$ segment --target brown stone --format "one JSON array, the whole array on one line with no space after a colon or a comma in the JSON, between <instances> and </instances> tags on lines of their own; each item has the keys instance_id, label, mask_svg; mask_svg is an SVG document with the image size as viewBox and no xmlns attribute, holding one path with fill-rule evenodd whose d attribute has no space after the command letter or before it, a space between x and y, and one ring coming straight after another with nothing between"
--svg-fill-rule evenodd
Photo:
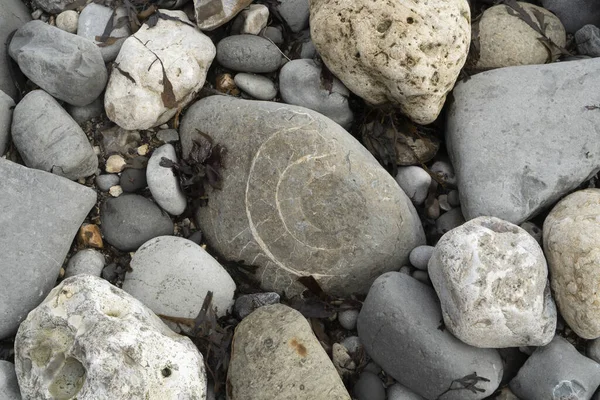
<instances>
[{"instance_id":1,"label":"brown stone","mask_svg":"<svg viewBox=\"0 0 600 400\"><path fill-rule=\"evenodd\" d=\"M83 224L80 228L77 237L77 241L80 246L87 247L100 248L98 249L104 248L103 241L101 234L100 229L98 225L92 224Z\"/></svg>"}]
</instances>

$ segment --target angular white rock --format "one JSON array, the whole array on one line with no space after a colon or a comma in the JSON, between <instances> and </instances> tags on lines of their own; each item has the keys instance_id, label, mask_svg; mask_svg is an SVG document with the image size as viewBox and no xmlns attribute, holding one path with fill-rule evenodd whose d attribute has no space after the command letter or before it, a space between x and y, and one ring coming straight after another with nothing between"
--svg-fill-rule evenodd
<instances>
[{"instance_id":1,"label":"angular white rock","mask_svg":"<svg viewBox=\"0 0 600 400\"><path fill-rule=\"evenodd\" d=\"M216 48L208 37L187 23L191 24L183 11L160 10L160 12L179 19L184 22L163 19L159 19L155 27L150 28L145 24L131 37L124 42L115 62L117 66L112 71L106 91L104 102L107 115L110 119L121 127L129 130L146 129L163 124L175 115L178 109L185 107L202 87L209 67L216 54ZM165 86L163 70L172 87L172 93L175 97L173 105L168 98L165 106Z\"/></svg>"},{"instance_id":2,"label":"angular white rock","mask_svg":"<svg viewBox=\"0 0 600 400\"><path fill-rule=\"evenodd\" d=\"M190 340L171 331L159 318L140 302L103 279L87 275L78 275L65 280L50 292L44 302L31 312L20 327L15 340L15 356L16 370L23 398L41 400L62 399L95 400L104 399L193 400L204 399L206 395L206 376L202 356Z\"/></svg>"},{"instance_id":3,"label":"angular white rock","mask_svg":"<svg viewBox=\"0 0 600 400\"><path fill-rule=\"evenodd\" d=\"M244 19L244 23L241 32L243 34L249 34L258 35L262 29L266 27L269 17L269 12L268 8L264 5L260 4L253 4L248 7L248 9L241 12L241 14Z\"/></svg>"},{"instance_id":4,"label":"angular white rock","mask_svg":"<svg viewBox=\"0 0 600 400\"><path fill-rule=\"evenodd\" d=\"M544 248L551 274L551 285L560 313L573 331L583 339L594 339L600 337L600 275L600 248L598 244L600 240L600 189L585 189L567 196L554 207L543 223L543 238Z\"/></svg>"},{"instance_id":5,"label":"angular white rock","mask_svg":"<svg viewBox=\"0 0 600 400\"><path fill-rule=\"evenodd\" d=\"M551 297L547 278L548 271L543 252L536 240L525 231L517 226L494 217L478 217L445 234L437 244L428 265L429 276L440 299L444 322L449 331L465 343L478 347L496 348L526 346L540 346L548 344L554 336L557 319L556 308Z\"/></svg>"},{"instance_id":6,"label":"angular white rock","mask_svg":"<svg viewBox=\"0 0 600 400\"><path fill-rule=\"evenodd\" d=\"M242 10L250 4L253 0L194 0L194 6L196 19L198 27L203 30L212 30L224 24L233 18Z\"/></svg>"},{"instance_id":7,"label":"angular white rock","mask_svg":"<svg viewBox=\"0 0 600 400\"><path fill-rule=\"evenodd\" d=\"M154 199L164 210L173 215L179 215L183 213L187 205L187 200L179 184L179 181L171 168L161 166L160 163L163 157L177 163L177 156L174 147L170 144L165 144L154 151L148 162L146 173L146 177L148 186Z\"/></svg>"},{"instance_id":8,"label":"angular white rock","mask_svg":"<svg viewBox=\"0 0 600 400\"><path fill-rule=\"evenodd\" d=\"M223 267L201 247L189 240L183 238L171 236L160 236L146 242L138 249L131 261L132 272L127 273L123 283L123 289L142 302L158 314L176 317L189 318L195 318L202 305L208 290L213 292L212 304L216 309L217 316L223 316L232 307L234 302L233 298L236 287L235 283Z\"/></svg>"},{"instance_id":9,"label":"angular white rock","mask_svg":"<svg viewBox=\"0 0 600 400\"><path fill-rule=\"evenodd\" d=\"M377 105L387 103L398 105L404 113L417 123L428 124L435 120L444 104L447 93L451 90L466 59L469 46L471 29L470 9L467 0L424 1L414 0L397 1L369 0L341 1L334 0L310 0L310 25L312 41L329 69L353 92L370 103Z\"/></svg>"}]
</instances>

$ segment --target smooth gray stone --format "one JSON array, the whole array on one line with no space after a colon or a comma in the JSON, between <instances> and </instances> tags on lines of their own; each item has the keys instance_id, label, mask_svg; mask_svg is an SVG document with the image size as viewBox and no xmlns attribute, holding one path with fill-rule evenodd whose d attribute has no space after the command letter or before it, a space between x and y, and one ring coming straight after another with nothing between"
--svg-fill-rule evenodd
<instances>
[{"instance_id":1,"label":"smooth gray stone","mask_svg":"<svg viewBox=\"0 0 600 400\"><path fill-rule=\"evenodd\" d=\"M158 139L165 143L173 143L179 141L179 133L174 129L163 129L165 130L160 130L156 135L157 139Z\"/></svg>"},{"instance_id":2,"label":"smooth gray stone","mask_svg":"<svg viewBox=\"0 0 600 400\"><path fill-rule=\"evenodd\" d=\"M98 159L86 135L79 126L51 95L41 90L34 90L26 95L17 105L13 113L12 126L12 139L21 156L28 167L44 170L73 180L93 175L98 167Z\"/></svg>"},{"instance_id":3,"label":"smooth gray stone","mask_svg":"<svg viewBox=\"0 0 600 400\"><path fill-rule=\"evenodd\" d=\"M284 43L284 40L282 32L280 28L271 26L267 26L261 33L260 36L264 37L272 41L275 45L280 45Z\"/></svg>"},{"instance_id":4,"label":"smooth gray stone","mask_svg":"<svg viewBox=\"0 0 600 400\"><path fill-rule=\"evenodd\" d=\"M96 177L96 184L98 188L102 191L107 192L112 186L119 185L120 183L120 178L118 175L114 174L103 174L105 175L100 175ZM144 179L145 177L145 172L144 174Z\"/></svg>"},{"instance_id":5,"label":"smooth gray stone","mask_svg":"<svg viewBox=\"0 0 600 400\"><path fill-rule=\"evenodd\" d=\"M442 235L451 230L465 223L465 219L462 213L461 208L454 208L443 214L436 220L436 229L439 234Z\"/></svg>"},{"instance_id":6,"label":"smooth gray stone","mask_svg":"<svg viewBox=\"0 0 600 400\"><path fill-rule=\"evenodd\" d=\"M66 109L69 114L78 124L81 124L88 121L92 119L100 116L104 110L103 99L103 95L87 105L83 106L79 106L67 105Z\"/></svg>"},{"instance_id":7,"label":"smooth gray stone","mask_svg":"<svg viewBox=\"0 0 600 400\"><path fill-rule=\"evenodd\" d=\"M416 394L409 389L405 387L398 383L396 383L388 388L387 393L387 400L424 400L424 398Z\"/></svg>"},{"instance_id":8,"label":"smooth gray stone","mask_svg":"<svg viewBox=\"0 0 600 400\"><path fill-rule=\"evenodd\" d=\"M358 380L355 384L353 389L354 395L358 400L386 400L386 393L382 382L377 375L367 371L363 371L360 375Z\"/></svg>"},{"instance_id":9,"label":"smooth gray stone","mask_svg":"<svg viewBox=\"0 0 600 400\"><path fill-rule=\"evenodd\" d=\"M100 276L105 264L105 258L103 254L96 250L92 249L83 249L74 254L68 261L64 277L65 278L80 274L87 274L96 276Z\"/></svg>"},{"instance_id":10,"label":"smooth gray stone","mask_svg":"<svg viewBox=\"0 0 600 400\"><path fill-rule=\"evenodd\" d=\"M27 22L31 20L31 15L22 0L2 0L0 3L0 90L7 94L15 100L17 99L17 90L13 81L10 71L7 58L7 46L4 45L12 32L20 27Z\"/></svg>"},{"instance_id":11,"label":"smooth gray stone","mask_svg":"<svg viewBox=\"0 0 600 400\"><path fill-rule=\"evenodd\" d=\"M462 211L467 220L480 216L494 216L516 224L521 223L550 205L600 170L600 142L597 137L600 124L600 110L585 108L598 104L597 95L600 90L600 58L579 61L503 68L485 72L472 76L468 82L459 82L453 92L454 101L449 108L446 132L446 143L457 177Z\"/></svg>"},{"instance_id":12,"label":"smooth gray stone","mask_svg":"<svg viewBox=\"0 0 600 400\"><path fill-rule=\"evenodd\" d=\"M588 24L578 30L575 34L575 39L579 53L589 56L594 57L600 57L600 28L594 25Z\"/></svg>"},{"instance_id":13,"label":"smooth gray stone","mask_svg":"<svg viewBox=\"0 0 600 400\"><path fill-rule=\"evenodd\" d=\"M102 36L108 23L112 17L114 29L110 32L109 37L122 38L109 45L105 46L99 47L102 57L105 62L110 62L115 60L125 40L131 34L128 23L121 27L117 27L119 18L127 17L123 9L117 9L114 16L111 8L94 3L90 3L82 10L79 17L77 35L85 38L91 41L95 44L102 43L95 40L95 36Z\"/></svg>"},{"instance_id":14,"label":"smooth gray stone","mask_svg":"<svg viewBox=\"0 0 600 400\"><path fill-rule=\"evenodd\" d=\"M185 210L187 206L187 199L180 185L179 179L174 173L172 168L167 168L160 165L163 158L177 162L177 155L174 146L170 144L165 144L154 150L148 162L146 173L147 184L154 200L160 207L172 215L181 215Z\"/></svg>"},{"instance_id":15,"label":"smooth gray stone","mask_svg":"<svg viewBox=\"0 0 600 400\"><path fill-rule=\"evenodd\" d=\"M145 242L157 236L173 235L173 224L168 215L161 210L156 204L141 196L132 194L124 195L114 198L110 198L102 205L100 214L101 222L101 230L106 241L118 249L124 251L134 251Z\"/></svg>"},{"instance_id":16,"label":"smooth gray stone","mask_svg":"<svg viewBox=\"0 0 600 400\"><path fill-rule=\"evenodd\" d=\"M497 351L493 349L481 349L470 346L458 340L445 329L439 329L442 318L440 305L434 290L407 275L396 272L387 272L375 280L363 305L358 321L358 333L368 355L383 368L386 372L400 383L427 399L436 399L452 385L457 385L456 381L474 373L489 380L476 382L476 386L484 391L456 390L450 391L443 396L443 400L464 400L483 399L491 395L499 385L503 373L502 361Z\"/></svg>"},{"instance_id":17,"label":"smooth gray stone","mask_svg":"<svg viewBox=\"0 0 600 400\"><path fill-rule=\"evenodd\" d=\"M585 25L589 24L600 25L600 3L596 0L541 0L543 7L549 10L558 16L568 33L574 33Z\"/></svg>"},{"instance_id":18,"label":"smooth gray stone","mask_svg":"<svg viewBox=\"0 0 600 400\"><path fill-rule=\"evenodd\" d=\"M124 192L132 193L138 191L147 187L146 168L142 169L128 168L121 173L120 181L120 185Z\"/></svg>"},{"instance_id":19,"label":"smooth gray stone","mask_svg":"<svg viewBox=\"0 0 600 400\"><path fill-rule=\"evenodd\" d=\"M282 62L282 56L280 51L275 44L264 38L254 35L234 35L222 39L217 45L217 49L216 60L224 67L236 71L258 73L267 73L276 71L280 66Z\"/></svg>"},{"instance_id":20,"label":"smooth gray stone","mask_svg":"<svg viewBox=\"0 0 600 400\"><path fill-rule=\"evenodd\" d=\"M280 295L274 292L267 292L265 293L259 293L249 294L243 295L237 298L234 305L234 311L238 318L242 319L244 318L260 307L267 305L276 304L280 302Z\"/></svg>"},{"instance_id":21,"label":"smooth gray stone","mask_svg":"<svg viewBox=\"0 0 600 400\"><path fill-rule=\"evenodd\" d=\"M431 258L434 248L433 246L423 245L414 248L409 255L409 260L412 266L418 269L423 271L427 271L429 259Z\"/></svg>"},{"instance_id":22,"label":"smooth gray stone","mask_svg":"<svg viewBox=\"0 0 600 400\"><path fill-rule=\"evenodd\" d=\"M600 364L582 355L567 341L558 335L549 344L542 347L538 347L521 368L516 376L510 383L510 388L515 395L522 399L531 400L558 400L562 399L577 400L589 400L600 384Z\"/></svg>"},{"instance_id":23,"label":"smooth gray stone","mask_svg":"<svg viewBox=\"0 0 600 400\"><path fill-rule=\"evenodd\" d=\"M5 400L21 400L21 396L19 388L14 364L7 361L0 360L0 399Z\"/></svg>"},{"instance_id":24,"label":"smooth gray stone","mask_svg":"<svg viewBox=\"0 0 600 400\"><path fill-rule=\"evenodd\" d=\"M293 32L298 32L306 28L309 22L309 0L280 0L276 8L279 13Z\"/></svg>"},{"instance_id":25,"label":"smooth gray stone","mask_svg":"<svg viewBox=\"0 0 600 400\"><path fill-rule=\"evenodd\" d=\"M107 82L107 71L99 49L95 44L84 38L67 32L38 20L25 23L15 34L9 46L9 54L18 64L22 72L33 82L53 96L70 104L80 106L88 105L98 98L105 87Z\"/></svg>"},{"instance_id":26,"label":"smooth gray stone","mask_svg":"<svg viewBox=\"0 0 600 400\"><path fill-rule=\"evenodd\" d=\"M340 324L344 329L349 330L355 330L358 316L359 312L358 310L353 309L351 310L346 310L338 312L338 320Z\"/></svg>"},{"instance_id":27,"label":"smooth gray stone","mask_svg":"<svg viewBox=\"0 0 600 400\"><path fill-rule=\"evenodd\" d=\"M54 286L64 260L71 246L72 241L84 219L96 202L96 194L94 190L53 174L25 167L7 160L0 158L0 175L1 179L0 204L0 278L3 288L0 292L0 339L5 338L16 332L19 324L45 297Z\"/></svg>"},{"instance_id":28,"label":"smooth gray stone","mask_svg":"<svg viewBox=\"0 0 600 400\"><path fill-rule=\"evenodd\" d=\"M260 100L271 100L277 96L277 89L274 83L268 78L264 76L246 73L239 73L235 75L234 80L237 87L251 96Z\"/></svg>"},{"instance_id":29,"label":"smooth gray stone","mask_svg":"<svg viewBox=\"0 0 600 400\"><path fill-rule=\"evenodd\" d=\"M10 138L10 134L13 111L13 109L15 106L14 100L0 89L0 157L6 152L8 144Z\"/></svg>"},{"instance_id":30,"label":"smooth gray stone","mask_svg":"<svg viewBox=\"0 0 600 400\"><path fill-rule=\"evenodd\" d=\"M351 126L353 119L353 114L350 109L348 101L349 91L336 77L333 80L331 92L323 86L321 78L321 67L316 64L315 61L306 59L291 60L283 66L280 72L279 77L280 91L283 101L289 104L301 106L314 110L328 117L343 127L347 129Z\"/></svg>"}]
</instances>

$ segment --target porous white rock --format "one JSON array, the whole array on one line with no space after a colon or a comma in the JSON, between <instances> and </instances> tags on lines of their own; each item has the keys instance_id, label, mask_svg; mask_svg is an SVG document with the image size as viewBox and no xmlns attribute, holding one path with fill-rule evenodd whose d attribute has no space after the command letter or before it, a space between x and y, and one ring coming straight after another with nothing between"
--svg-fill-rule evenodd
<instances>
[{"instance_id":1,"label":"porous white rock","mask_svg":"<svg viewBox=\"0 0 600 400\"><path fill-rule=\"evenodd\" d=\"M204 399L206 395L206 377L203 358L189 338L174 333L148 308L128 294L100 278L89 275L78 275L65 280L50 292L44 302L31 312L20 327L15 340L15 357L16 371L23 398L40 400L69 399L89 400L110 399L137 399L160 400L166 399L193 400Z\"/></svg>"},{"instance_id":2,"label":"porous white rock","mask_svg":"<svg viewBox=\"0 0 600 400\"><path fill-rule=\"evenodd\" d=\"M353 92L370 103L377 105L387 103L398 105L404 114L419 124L429 124L435 120L444 104L447 93L451 90L466 59L469 46L471 29L470 9L467 0L425 1L414 0L398 1L370 0L340 1L336 0L310 0L310 27L312 41L329 69Z\"/></svg>"},{"instance_id":3,"label":"porous white rock","mask_svg":"<svg viewBox=\"0 0 600 400\"><path fill-rule=\"evenodd\" d=\"M236 289L235 283L224 268L200 246L190 240L179 237L169 236L159 236L144 243L136 252L131 261L132 271L127 273L123 283L123 289L152 309L155 313L172 317L195 318L201 308L208 291L213 291L212 305L219 317L224 315L230 310L234 303L233 297Z\"/></svg>"},{"instance_id":4,"label":"porous white rock","mask_svg":"<svg viewBox=\"0 0 600 400\"><path fill-rule=\"evenodd\" d=\"M428 265L429 277L440 299L444 322L449 331L465 343L478 347L496 348L526 346L540 346L548 344L554 336L557 318L556 308L550 294L547 276L548 270L542 249L534 238L518 226L494 217L478 217L445 234L436 245Z\"/></svg>"},{"instance_id":5,"label":"porous white rock","mask_svg":"<svg viewBox=\"0 0 600 400\"><path fill-rule=\"evenodd\" d=\"M585 339L594 339L600 337L600 275L600 249L598 245L600 238L600 189L585 189L571 194L558 203L552 210L543 223L543 238L544 248L550 270L552 289L561 315L576 334Z\"/></svg>"},{"instance_id":6,"label":"porous white rock","mask_svg":"<svg viewBox=\"0 0 600 400\"><path fill-rule=\"evenodd\" d=\"M172 215L179 215L183 213L187 205L187 200L179 184L179 181L170 167L164 167L160 165L162 157L177 163L177 156L174 147L170 144L165 144L154 151L148 162L146 173L147 183L154 200L158 203L159 206Z\"/></svg>"},{"instance_id":7,"label":"porous white rock","mask_svg":"<svg viewBox=\"0 0 600 400\"><path fill-rule=\"evenodd\" d=\"M159 18L157 24L151 28L146 24L124 42L117 58L107 86L104 101L107 116L120 127L131 130L146 129L163 124L174 116L178 110L186 106L203 86L207 71L216 54L216 48L208 37L193 27L183 11L159 10L164 14L179 19L180 21ZM172 92L167 87L170 82Z\"/></svg>"}]
</instances>

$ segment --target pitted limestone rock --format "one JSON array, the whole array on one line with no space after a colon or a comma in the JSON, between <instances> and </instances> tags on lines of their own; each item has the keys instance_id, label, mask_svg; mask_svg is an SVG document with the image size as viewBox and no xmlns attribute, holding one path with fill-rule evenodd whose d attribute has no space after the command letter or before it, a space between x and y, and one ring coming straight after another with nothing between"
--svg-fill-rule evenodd
<instances>
[{"instance_id":1,"label":"pitted limestone rock","mask_svg":"<svg viewBox=\"0 0 600 400\"><path fill-rule=\"evenodd\" d=\"M547 345L553 338L557 319L556 308L550 294L547 275L548 271L543 252L536 240L524 230L508 222L492 217L478 217L446 233L437 244L428 265L429 276L440 299L445 326L458 338L469 345L492 348Z\"/></svg>"}]
</instances>

